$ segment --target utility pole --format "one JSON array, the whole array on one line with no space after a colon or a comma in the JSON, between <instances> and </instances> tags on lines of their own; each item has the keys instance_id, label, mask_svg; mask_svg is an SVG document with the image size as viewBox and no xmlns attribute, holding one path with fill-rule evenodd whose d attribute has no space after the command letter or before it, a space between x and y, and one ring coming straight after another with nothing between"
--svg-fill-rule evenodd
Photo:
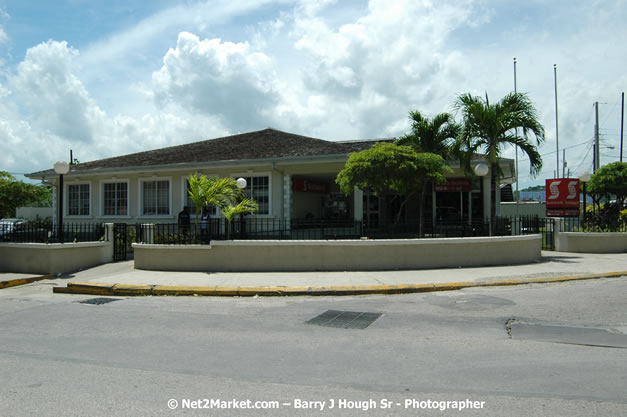
<instances>
[{"instance_id":1,"label":"utility pole","mask_svg":"<svg viewBox=\"0 0 627 417\"><path fill-rule=\"evenodd\" d=\"M620 136L621 140L620 145L620 157L619 159L621 163L623 160L623 140L624 120L624 92L622 93L621 108L621 129Z\"/></svg>"},{"instance_id":2,"label":"utility pole","mask_svg":"<svg viewBox=\"0 0 627 417\"><path fill-rule=\"evenodd\" d=\"M595 145L594 162L594 166L595 170L600 168L600 148L599 125L599 116L598 107L599 103L595 101L594 105L595 109L595 127L594 131Z\"/></svg>"},{"instance_id":3,"label":"utility pole","mask_svg":"<svg viewBox=\"0 0 627 417\"><path fill-rule=\"evenodd\" d=\"M567 178L568 178L566 175L567 163L565 157L565 153L566 149L564 147L563 152L563 156L562 160L563 164L562 171L562 177Z\"/></svg>"},{"instance_id":4,"label":"utility pole","mask_svg":"<svg viewBox=\"0 0 627 417\"><path fill-rule=\"evenodd\" d=\"M555 63L554 67L555 101L555 114L556 120L555 118L556 132L556 178L560 178L559 167L559 145L558 122L558 110L557 87L557 68Z\"/></svg>"}]
</instances>

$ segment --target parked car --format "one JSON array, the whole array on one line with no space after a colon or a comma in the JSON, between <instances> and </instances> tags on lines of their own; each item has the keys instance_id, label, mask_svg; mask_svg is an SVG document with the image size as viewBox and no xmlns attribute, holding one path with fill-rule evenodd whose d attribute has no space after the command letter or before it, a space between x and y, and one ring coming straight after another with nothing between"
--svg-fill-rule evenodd
<instances>
[{"instance_id":1,"label":"parked car","mask_svg":"<svg viewBox=\"0 0 627 417\"><path fill-rule=\"evenodd\" d=\"M24 223L26 221L23 219L9 218L0 219L0 239L5 240L4 238L12 233L15 229L16 225Z\"/></svg>"},{"instance_id":2,"label":"parked car","mask_svg":"<svg viewBox=\"0 0 627 417\"><path fill-rule=\"evenodd\" d=\"M49 238L48 229L37 227L31 224L26 220L23 219L7 218L0 220L0 241L11 242L26 242L43 243L48 242Z\"/></svg>"}]
</instances>

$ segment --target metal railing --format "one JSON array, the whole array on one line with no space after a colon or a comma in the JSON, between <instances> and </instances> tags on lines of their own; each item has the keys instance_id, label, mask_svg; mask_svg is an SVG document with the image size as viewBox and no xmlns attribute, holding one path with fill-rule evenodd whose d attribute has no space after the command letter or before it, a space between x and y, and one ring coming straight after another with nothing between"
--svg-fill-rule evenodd
<instances>
[{"instance_id":1,"label":"metal railing","mask_svg":"<svg viewBox=\"0 0 627 417\"><path fill-rule=\"evenodd\" d=\"M57 243L60 241L57 226L31 224L27 222L18 222L12 223L4 222L0 222L0 241L4 242L21 243ZM80 242L104 241L106 238L105 228L103 224L99 223L63 223L63 240L65 243Z\"/></svg>"}]
</instances>

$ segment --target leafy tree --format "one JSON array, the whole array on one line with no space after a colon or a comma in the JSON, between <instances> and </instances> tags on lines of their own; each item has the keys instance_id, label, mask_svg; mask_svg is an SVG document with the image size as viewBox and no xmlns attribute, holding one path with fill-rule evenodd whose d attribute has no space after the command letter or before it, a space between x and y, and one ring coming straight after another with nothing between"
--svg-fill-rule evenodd
<instances>
[{"instance_id":1,"label":"leafy tree","mask_svg":"<svg viewBox=\"0 0 627 417\"><path fill-rule=\"evenodd\" d=\"M450 171L441 156L430 153L417 153L412 147L390 143L378 143L369 149L359 152L350 154L345 166L338 174L336 181L343 193L347 195L351 194L355 188L372 191L376 196L398 195L402 198L395 222L399 221L403 208L411 196L418 192L423 194L426 181L438 183L444 182L446 173ZM420 207L420 217L422 220L422 207Z\"/></svg>"},{"instance_id":2,"label":"leafy tree","mask_svg":"<svg viewBox=\"0 0 627 417\"><path fill-rule=\"evenodd\" d=\"M0 218L10 217L14 217L16 208L32 204L36 204L49 206L51 202L51 190L47 187L30 184L18 180L7 172L0 170Z\"/></svg>"},{"instance_id":3,"label":"leafy tree","mask_svg":"<svg viewBox=\"0 0 627 417\"><path fill-rule=\"evenodd\" d=\"M456 110L461 111L463 118L463 125L461 133L456 145L456 149L466 171L471 173L471 159L473 154L478 153L485 154L491 169L491 204L490 215L492 228L494 228L494 220L496 213L496 196L498 179L502 174L498 162L504 149L510 145L517 145L530 159L530 174L537 175L542 167L542 160L537 148L544 140L544 128L538 120L536 109L526 94L522 93L509 93L497 103L491 104L486 92L485 98L468 94L460 95L457 99L455 105ZM535 143L528 139L529 132L535 136Z\"/></svg>"},{"instance_id":4,"label":"leafy tree","mask_svg":"<svg viewBox=\"0 0 627 417\"><path fill-rule=\"evenodd\" d=\"M591 194L595 196L595 200L599 203L602 199L607 202L602 205L600 204L587 219L587 226L590 230L607 231L618 230L627 223L626 218L621 212L624 209L627 198L627 163L623 162L614 162L600 168L591 178L587 185L587 187ZM611 201L615 198L614 202Z\"/></svg>"},{"instance_id":5,"label":"leafy tree","mask_svg":"<svg viewBox=\"0 0 627 417\"><path fill-rule=\"evenodd\" d=\"M623 209L627 195L627 163L618 161L606 165L600 168L591 178L587 185L589 192L600 197L606 197L609 202L611 196L615 196L618 211Z\"/></svg>"},{"instance_id":6,"label":"leafy tree","mask_svg":"<svg viewBox=\"0 0 627 417\"><path fill-rule=\"evenodd\" d=\"M436 154L441 156L445 159L449 159L452 155L453 147L462 127L454 121L452 115L445 113L438 114L431 120L418 111L410 111L410 118L412 121L412 131L404 135L397 140L398 145L407 145L412 147L418 152L427 152Z\"/></svg>"}]
</instances>

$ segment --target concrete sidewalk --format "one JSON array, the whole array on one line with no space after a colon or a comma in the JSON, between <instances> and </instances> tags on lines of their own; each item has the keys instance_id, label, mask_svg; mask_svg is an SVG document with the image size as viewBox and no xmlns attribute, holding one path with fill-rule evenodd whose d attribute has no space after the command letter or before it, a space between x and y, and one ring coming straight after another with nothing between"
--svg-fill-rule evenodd
<instances>
[{"instance_id":1,"label":"concrete sidewalk","mask_svg":"<svg viewBox=\"0 0 627 417\"><path fill-rule=\"evenodd\" d=\"M494 267L438 269L430 270L325 272L289 272L231 273L147 271L134 269L132 261L104 265L80 272L55 280L57 284L67 283L67 287L55 287L54 292L111 295L213 295L236 296L269 295L342 295L436 291L481 286L512 285L585 279L627 276L627 254L581 254L550 252L544 252L541 260L532 264Z\"/></svg>"}]
</instances>

